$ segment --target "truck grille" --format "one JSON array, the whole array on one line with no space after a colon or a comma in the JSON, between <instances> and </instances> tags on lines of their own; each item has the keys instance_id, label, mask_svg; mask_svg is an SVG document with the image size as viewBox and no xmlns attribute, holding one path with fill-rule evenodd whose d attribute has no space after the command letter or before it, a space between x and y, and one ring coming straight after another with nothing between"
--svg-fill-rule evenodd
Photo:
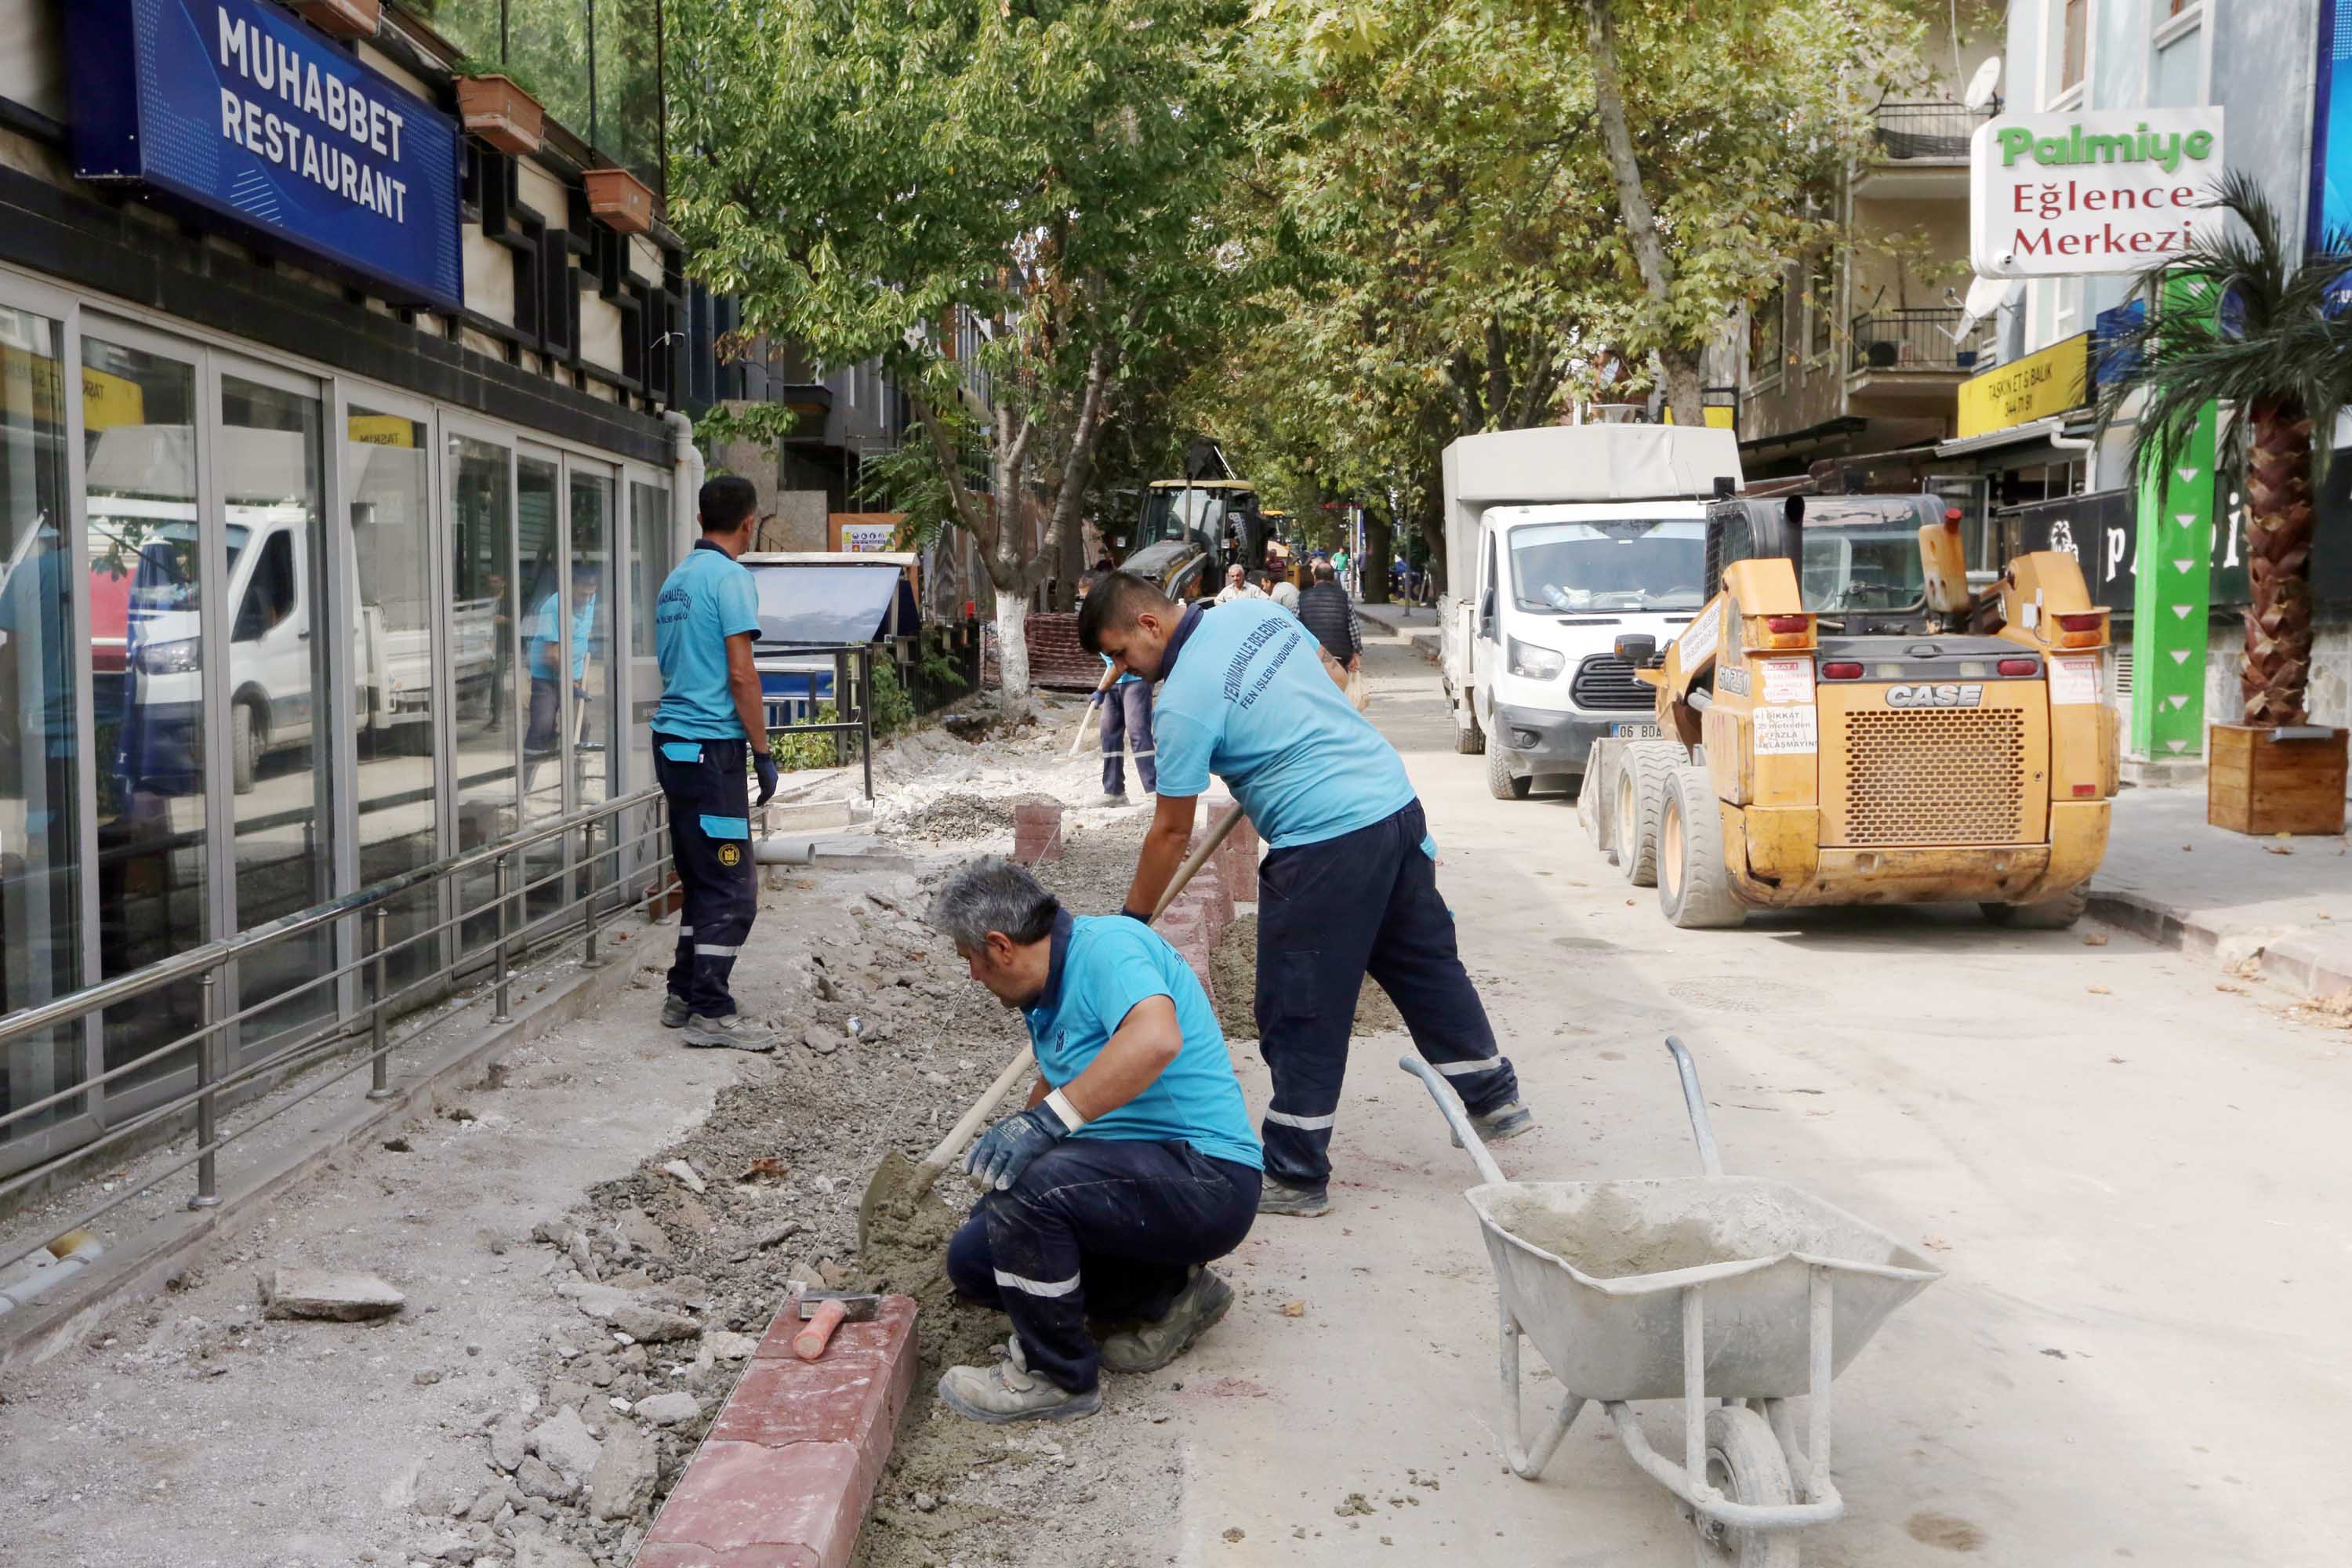
<instances>
[{"instance_id":1,"label":"truck grille","mask_svg":"<svg viewBox=\"0 0 2352 1568\"><path fill-rule=\"evenodd\" d=\"M1840 846L1958 845L2015 843L2021 834L2026 777L2024 714L2014 708L1980 710L1853 711L1843 716L1847 779Z\"/></svg>"},{"instance_id":2,"label":"truck grille","mask_svg":"<svg viewBox=\"0 0 2352 1568\"><path fill-rule=\"evenodd\" d=\"M1587 657L1579 666L1570 684L1570 696L1573 706L1584 710L1652 710L1656 705L1655 690L1635 679L1631 665L1612 654L1599 654Z\"/></svg>"}]
</instances>

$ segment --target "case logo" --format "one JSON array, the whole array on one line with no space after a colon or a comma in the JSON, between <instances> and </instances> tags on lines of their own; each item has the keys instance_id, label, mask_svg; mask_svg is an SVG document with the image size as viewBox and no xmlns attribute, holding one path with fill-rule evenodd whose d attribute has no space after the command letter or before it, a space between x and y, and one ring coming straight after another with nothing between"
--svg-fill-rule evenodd
<instances>
[{"instance_id":1,"label":"case logo","mask_svg":"<svg viewBox=\"0 0 2352 1568\"><path fill-rule=\"evenodd\" d=\"M1979 683L1921 683L1893 685L1886 691L1886 702L1891 707L1900 709L1955 708L1974 708L1980 705L1984 687Z\"/></svg>"}]
</instances>

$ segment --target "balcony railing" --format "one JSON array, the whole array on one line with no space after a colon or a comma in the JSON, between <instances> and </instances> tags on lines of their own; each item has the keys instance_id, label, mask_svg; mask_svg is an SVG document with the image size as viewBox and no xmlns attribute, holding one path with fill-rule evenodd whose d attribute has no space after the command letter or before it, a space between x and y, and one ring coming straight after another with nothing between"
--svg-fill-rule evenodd
<instances>
[{"instance_id":1,"label":"balcony railing","mask_svg":"<svg viewBox=\"0 0 2352 1568\"><path fill-rule=\"evenodd\" d=\"M1906 309L1859 315L1852 319L1850 370L1855 374L1873 372L1972 373L1989 365L1991 342L1990 324L1980 321L1956 339L1965 314L1958 307Z\"/></svg>"},{"instance_id":2,"label":"balcony railing","mask_svg":"<svg viewBox=\"0 0 2352 1568\"><path fill-rule=\"evenodd\" d=\"M1874 111L1875 138L1882 156L1890 161L1966 161L1975 130L1998 109L1997 103L1979 111L1956 101L1884 103Z\"/></svg>"}]
</instances>

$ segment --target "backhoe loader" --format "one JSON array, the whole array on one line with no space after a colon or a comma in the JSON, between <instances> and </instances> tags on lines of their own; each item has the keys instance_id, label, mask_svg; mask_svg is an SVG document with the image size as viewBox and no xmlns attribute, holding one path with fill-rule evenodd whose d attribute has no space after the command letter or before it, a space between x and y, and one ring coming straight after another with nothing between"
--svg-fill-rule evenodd
<instances>
[{"instance_id":1,"label":"backhoe loader","mask_svg":"<svg viewBox=\"0 0 2352 1568\"><path fill-rule=\"evenodd\" d=\"M1653 637L1622 637L1615 650L1654 690L1660 740L1595 742L1579 815L1632 884L1656 886L1666 918L1685 928L1735 927L1754 909L1973 900L1996 924L2059 929L2078 919L2105 847L2116 773L2115 721L2103 695L2109 613L2091 601L2074 555L2046 551L2018 556L1981 595L1969 587L1957 512L1931 495L1720 496L1707 508L1705 606L1662 651Z\"/></svg>"}]
</instances>

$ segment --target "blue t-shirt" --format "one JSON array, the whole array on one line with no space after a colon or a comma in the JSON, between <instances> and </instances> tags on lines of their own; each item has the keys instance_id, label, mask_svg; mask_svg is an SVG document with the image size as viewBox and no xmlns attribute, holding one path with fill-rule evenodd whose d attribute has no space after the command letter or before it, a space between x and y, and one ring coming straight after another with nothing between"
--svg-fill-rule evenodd
<instances>
[{"instance_id":1,"label":"blue t-shirt","mask_svg":"<svg viewBox=\"0 0 2352 1568\"><path fill-rule=\"evenodd\" d=\"M1113 682L1114 687L1125 685L1141 679L1132 671L1128 671L1121 674L1118 679ZM1100 656L1107 671L1113 667L1113 660L1107 655Z\"/></svg>"},{"instance_id":2,"label":"blue t-shirt","mask_svg":"<svg viewBox=\"0 0 2352 1568\"><path fill-rule=\"evenodd\" d=\"M1267 601L1241 600L1196 611L1171 647L1173 668L1165 668L1154 724L1160 795L1181 798L1204 794L1213 772L1223 780L1269 848L1318 843L1381 822L1412 803L1415 794L1395 749L1352 706L1321 665L1314 636L1291 614Z\"/></svg>"},{"instance_id":3,"label":"blue t-shirt","mask_svg":"<svg viewBox=\"0 0 2352 1568\"><path fill-rule=\"evenodd\" d=\"M560 595L551 592L542 603L534 621L530 656L530 673L535 679L553 679L560 637ZM594 622L597 596L592 593L575 609L572 616L572 679L577 684L583 679Z\"/></svg>"},{"instance_id":4,"label":"blue t-shirt","mask_svg":"<svg viewBox=\"0 0 2352 1568\"><path fill-rule=\"evenodd\" d=\"M1127 916L1076 918L1060 914L1052 935L1053 962L1045 989L1035 1004L1023 1009L1042 1075L1054 1088L1065 1088L1089 1066L1134 1006L1159 994L1172 1001L1183 1041L1177 1058L1136 1099L1082 1127L1074 1137L1142 1142L1185 1141L1202 1154L1262 1170L1262 1154L1225 1044L1207 995L1184 959L1162 938Z\"/></svg>"},{"instance_id":5,"label":"blue t-shirt","mask_svg":"<svg viewBox=\"0 0 2352 1568\"><path fill-rule=\"evenodd\" d=\"M652 720L652 728L663 733L692 739L747 739L729 682L727 638L759 630L757 590L750 571L716 546L699 542L661 585L656 606L656 656L664 681L664 694Z\"/></svg>"}]
</instances>

